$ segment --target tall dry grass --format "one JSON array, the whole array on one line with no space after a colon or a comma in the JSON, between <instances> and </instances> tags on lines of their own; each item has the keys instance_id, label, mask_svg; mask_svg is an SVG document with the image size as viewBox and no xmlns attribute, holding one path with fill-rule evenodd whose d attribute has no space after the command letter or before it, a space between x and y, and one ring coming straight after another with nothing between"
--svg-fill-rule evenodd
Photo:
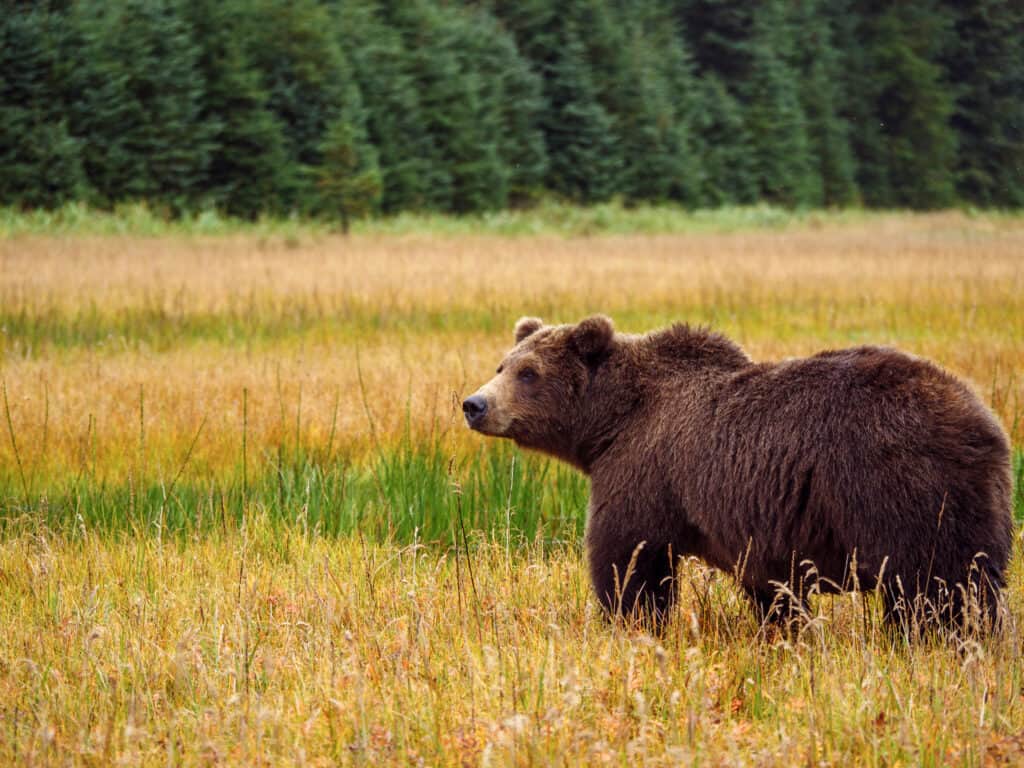
<instances>
[{"instance_id":1,"label":"tall dry grass","mask_svg":"<svg viewBox=\"0 0 1024 768\"><path fill-rule=\"evenodd\" d=\"M1020 445L1024 431L1024 221L943 214L876 218L778 231L600 238L379 236L267 239L234 235L217 238L17 237L0 242L0 374L7 386L12 428L39 478L76 470L89 454L111 479L123 479L134 462L165 474L178 465L202 426L187 472L222 472L239 462L243 392L248 392L247 439L255 457L273 451L286 440L320 446L332 435L332 450L356 458L407 433L448 435L456 453L468 445L455 403L489 375L509 342L511 325L521 313L567 322L598 310L612 315L621 330L640 332L674 321L707 323L737 339L756 358L778 358L859 343L891 344L933 359L971 380ZM0 466L14 460L10 438L0 441Z\"/></svg>"},{"instance_id":2,"label":"tall dry grass","mask_svg":"<svg viewBox=\"0 0 1024 768\"><path fill-rule=\"evenodd\" d=\"M1006 633L988 640L903 643L879 629L877 602L849 595L815 601L812 621L794 637L760 629L729 579L686 563L679 607L663 635L605 623L591 598L577 539L585 489L577 476L479 442L462 427L457 400L491 374L521 313L567 322L600 310L634 333L679 320L708 323L736 338L755 358L778 358L858 343L894 344L937 361L972 381L1021 447L1024 436L1024 222L1020 218L942 214L822 218L772 230L562 238L362 234L348 240L300 230L255 234L130 236L18 235L0 241L0 762L21 765L642 765L1015 765L1024 759L1024 665L1020 651L1024 584L1019 543L1011 571Z\"/></svg>"},{"instance_id":3,"label":"tall dry grass","mask_svg":"<svg viewBox=\"0 0 1024 768\"><path fill-rule=\"evenodd\" d=\"M239 529L184 541L149 535L112 538L87 530L65 537L29 528L0 542L0 763L8 765L649 765L772 766L1019 765L1024 755L1024 669L1019 636L1024 579L1017 559L1008 595L1013 611L1006 635L986 642L897 644L878 627L879 606L850 595L817 603L815 618L793 638L757 626L739 592L695 562L682 568L682 600L673 622L659 637L635 628L610 626L599 616L576 549L545 550L533 545L509 552L500 538L445 552L419 546L374 545L354 536L334 541L255 518Z\"/></svg>"}]
</instances>

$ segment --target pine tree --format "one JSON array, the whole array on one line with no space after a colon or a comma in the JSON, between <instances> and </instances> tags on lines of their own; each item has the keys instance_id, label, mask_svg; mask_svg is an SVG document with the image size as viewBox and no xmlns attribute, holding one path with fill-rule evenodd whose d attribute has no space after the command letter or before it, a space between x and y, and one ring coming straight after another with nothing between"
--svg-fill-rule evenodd
<instances>
[{"instance_id":1,"label":"pine tree","mask_svg":"<svg viewBox=\"0 0 1024 768\"><path fill-rule=\"evenodd\" d=\"M823 11L821 0L802 0L796 7L796 41L794 63L799 75L800 100L806 117L808 135L816 178L820 178L821 186L813 191L811 202L816 205L824 204L832 206L851 204L857 200L854 160L850 144L848 124L838 115L844 101L841 85L839 54L833 44L833 34L830 21Z\"/></svg>"},{"instance_id":2,"label":"pine tree","mask_svg":"<svg viewBox=\"0 0 1024 768\"><path fill-rule=\"evenodd\" d=\"M695 126L698 138L698 150L702 157L703 174L700 195L701 204L713 206L753 203L759 198L758 180L752 146L740 105L716 75L707 73L699 80L701 109Z\"/></svg>"},{"instance_id":3,"label":"pine tree","mask_svg":"<svg viewBox=\"0 0 1024 768\"><path fill-rule=\"evenodd\" d=\"M662 201L673 200L697 204L702 171L694 143L692 124L695 85L690 63L683 44L675 29L675 21L656 0L631 4L619 11L615 26L622 31L618 71L607 87L613 92L606 100L614 115L617 138L622 148L623 163L619 189L627 201Z\"/></svg>"},{"instance_id":4,"label":"pine tree","mask_svg":"<svg viewBox=\"0 0 1024 768\"><path fill-rule=\"evenodd\" d=\"M377 151L382 186L381 209L389 213L427 208L431 194L431 143L422 118L420 101L411 61L399 31L385 20L374 3L342 3L335 9L340 44L351 64L366 110L366 129L368 138Z\"/></svg>"},{"instance_id":5,"label":"pine tree","mask_svg":"<svg viewBox=\"0 0 1024 768\"><path fill-rule=\"evenodd\" d=\"M870 21L879 11L861 8L861 0L830 0L819 8L830 27L837 63L836 94L838 98L836 109L840 121L847 128L854 170L854 181L861 201L872 206L884 205L893 199L882 127L876 115L877 102L880 90L880 82L873 65Z\"/></svg>"},{"instance_id":6,"label":"pine tree","mask_svg":"<svg viewBox=\"0 0 1024 768\"><path fill-rule=\"evenodd\" d=\"M798 77L790 65L792 30L780 0L772 0L762 4L755 15L749 43L750 59L750 76L740 89L746 98L745 122L753 143L757 181L761 198L773 202L796 205L821 203L821 180L812 164L805 117L797 89Z\"/></svg>"},{"instance_id":7,"label":"pine tree","mask_svg":"<svg viewBox=\"0 0 1024 768\"><path fill-rule=\"evenodd\" d=\"M285 209L311 215L321 212L323 201L318 188L318 168L323 162L323 142L329 126L337 120L346 121L353 127L357 141L368 143L365 128L367 115L362 103L357 83L339 43L334 18L326 6L314 0L259 0L249 5L245 32L245 54L259 73L261 85L267 94L267 107L283 130L285 158L292 170L281 196ZM360 153L371 150L367 145Z\"/></svg>"},{"instance_id":8,"label":"pine tree","mask_svg":"<svg viewBox=\"0 0 1024 768\"><path fill-rule=\"evenodd\" d=\"M927 2L915 6L892 5L878 21L879 35L875 63L878 72L886 76L877 104L879 120L885 137L890 180L896 204L920 208L942 207L955 200L953 169L956 155L956 137L949 124L953 108L951 94L936 60L948 20Z\"/></svg>"},{"instance_id":9,"label":"pine tree","mask_svg":"<svg viewBox=\"0 0 1024 768\"><path fill-rule=\"evenodd\" d=\"M551 189L571 200L579 202L596 202L609 199L617 190L621 165L620 149L615 138L613 119L598 100L583 45L571 24L566 30L559 57L553 67L547 90L550 107L544 118L544 127L549 156L548 184Z\"/></svg>"},{"instance_id":10,"label":"pine tree","mask_svg":"<svg viewBox=\"0 0 1024 768\"><path fill-rule=\"evenodd\" d=\"M749 84L753 76L753 50L752 39L758 2L737 2L733 0L680 0L674 4L675 13L693 58L699 96L693 122L697 150L702 160L703 174L700 197L701 205L744 204L756 201L760 193L758 161L754 139L747 124Z\"/></svg>"},{"instance_id":11,"label":"pine tree","mask_svg":"<svg viewBox=\"0 0 1024 768\"><path fill-rule=\"evenodd\" d=\"M537 195L542 185L547 165L547 156L541 124L541 118L544 105L541 79L518 50L514 38L502 28L494 15L475 9L470 16L463 45L467 55L464 66L479 74L481 97L487 111L491 113L497 136L497 150L508 191L505 197L517 202L528 202Z\"/></svg>"},{"instance_id":12,"label":"pine tree","mask_svg":"<svg viewBox=\"0 0 1024 768\"><path fill-rule=\"evenodd\" d=\"M955 168L956 191L964 198L981 205L1024 206L1024 4L1010 0L971 0L967 2L946 3L955 21L955 34L943 60L948 79L954 84L955 101L951 123L958 136L958 150Z\"/></svg>"},{"instance_id":13,"label":"pine tree","mask_svg":"<svg viewBox=\"0 0 1024 768\"><path fill-rule=\"evenodd\" d=\"M205 83L198 67L199 52L176 4L168 0L118 0L114 2L84 0L75 7L75 21L85 47L74 85L78 100L72 105L72 130L83 139L83 166L102 203L124 200L149 200L176 212L195 207L203 196L211 148L209 131L200 118Z\"/></svg>"},{"instance_id":14,"label":"pine tree","mask_svg":"<svg viewBox=\"0 0 1024 768\"><path fill-rule=\"evenodd\" d=\"M63 74L58 65L62 20L58 15L32 7L11 8L0 21L0 204L28 207L54 207L80 196L85 191L79 144L69 133L65 113Z\"/></svg>"},{"instance_id":15,"label":"pine tree","mask_svg":"<svg viewBox=\"0 0 1024 768\"><path fill-rule=\"evenodd\" d=\"M358 140L357 129L349 122L343 118L331 123L321 144L322 161L317 169L318 185L322 199L322 210L328 214L335 215L341 223L343 233L348 234L352 219L367 216L375 210L381 195L381 177L374 157L361 156L361 151L365 153L365 144Z\"/></svg>"},{"instance_id":16,"label":"pine tree","mask_svg":"<svg viewBox=\"0 0 1024 768\"><path fill-rule=\"evenodd\" d=\"M489 34L486 23L472 13L448 6L434 6L424 0L399 4L391 9L388 19L401 33L419 96L420 115L429 140L425 147L429 161L428 206L462 213L503 207L507 200L510 169L503 163L499 150L499 136L502 124L501 106L474 55L477 36Z\"/></svg>"},{"instance_id":17,"label":"pine tree","mask_svg":"<svg viewBox=\"0 0 1024 768\"><path fill-rule=\"evenodd\" d=\"M260 77L245 52L238 30L244 28L244 13L247 5L217 0L185 0L184 10L200 50L198 66L206 84L199 120L210 130L211 154L207 178L207 198L230 214L250 219L265 213L283 212L285 190L294 188L293 169L286 159L282 127L267 106L268 95L260 82Z\"/></svg>"}]
</instances>

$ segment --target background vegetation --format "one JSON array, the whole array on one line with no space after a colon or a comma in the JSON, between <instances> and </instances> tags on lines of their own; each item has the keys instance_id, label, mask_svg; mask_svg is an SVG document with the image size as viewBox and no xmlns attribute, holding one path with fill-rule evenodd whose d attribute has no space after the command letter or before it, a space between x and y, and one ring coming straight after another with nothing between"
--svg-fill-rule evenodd
<instances>
[{"instance_id":1,"label":"background vegetation","mask_svg":"<svg viewBox=\"0 0 1024 768\"><path fill-rule=\"evenodd\" d=\"M1024 203L1024 7L1014 0L879 2L868 0L725 2L718 0L590 0L338 2L327 0L51 0L45 3L2 0L0 12L0 205L51 208L76 200L103 207L143 200L166 215L214 209L244 218L282 214L321 215L342 222L372 212L480 212L528 204L545 195L572 202L677 202L691 208L764 202L793 206L943 207L959 202L1010 208Z\"/></svg>"}]
</instances>

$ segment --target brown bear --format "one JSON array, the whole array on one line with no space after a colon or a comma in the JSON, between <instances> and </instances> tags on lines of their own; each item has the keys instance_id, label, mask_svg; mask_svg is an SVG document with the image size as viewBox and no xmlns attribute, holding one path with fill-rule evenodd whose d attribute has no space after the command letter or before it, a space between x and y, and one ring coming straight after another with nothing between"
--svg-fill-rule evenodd
<instances>
[{"instance_id":1,"label":"brown bear","mask_svg":"<svg viewBox=\"0 0 1024 768\"><path fill-rule=\"evenodd\" d=\"M771 363L756 363L724 335L682 324L643 335L616 334L608 317L593 316L575 325L546 326L537 318L521 318L515 326L515 343L490 382L462 403L469 427L569 461L591 478L586 538L592 584L603 606L612 614L638 612L660 622L673 603L675 559L689 554L734 574L762 619L781 620L803 613L807 593L880 588L887 618L898 626L960 625L971 615L987 627L995 617L1013 537L1009 440L993 415L964 384L929 362L888 348L864 346Z\"/></svg>"}]
</instances>

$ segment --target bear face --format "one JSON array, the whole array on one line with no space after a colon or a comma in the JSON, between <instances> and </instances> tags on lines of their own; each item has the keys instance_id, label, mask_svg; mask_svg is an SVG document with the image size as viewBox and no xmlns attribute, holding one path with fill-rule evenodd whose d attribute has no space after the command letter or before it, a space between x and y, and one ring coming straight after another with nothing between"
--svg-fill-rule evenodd
<instances>
[{"instance_id":1,"label":"bear face","mask_svg":"<svg viewBox=\"0 0 1024 768\"><path fill-rule=\"evenodd\" d=\"M580 425L586 423L590 404L586 389L593 371L611 352L614 342L614 331L611 321L603 316L594 316L574 325L545 326L539 318L523 317L515 325L515 345L499 364L495 376L462 404L468 426L488 436L510 438L523 447L542 451L578 464L575 448L580 435Z\"/></svg>"}]
</instances>

